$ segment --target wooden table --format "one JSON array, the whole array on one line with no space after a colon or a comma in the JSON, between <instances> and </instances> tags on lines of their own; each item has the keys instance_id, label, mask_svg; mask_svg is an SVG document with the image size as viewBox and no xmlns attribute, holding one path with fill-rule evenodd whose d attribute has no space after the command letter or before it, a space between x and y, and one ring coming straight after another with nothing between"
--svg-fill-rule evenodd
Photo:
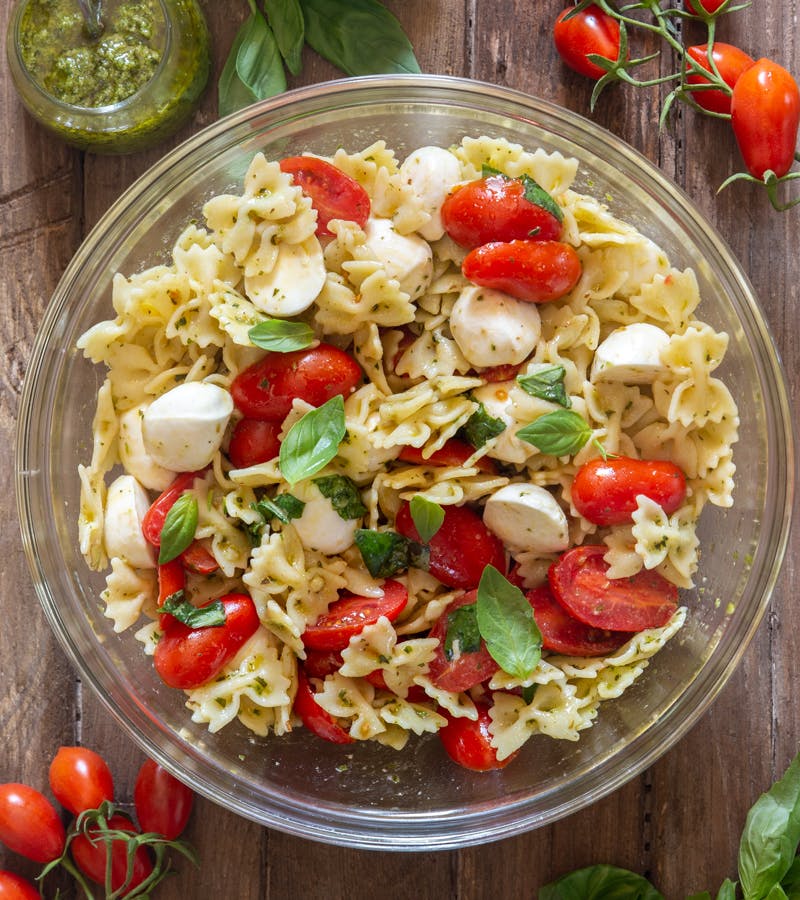
<instances>
[{"instance_id":1,"label":"wooden table","mask_svg":"<svg viewBox=\"0 0 800 900\"><path fill-rule=\"evenodd\" d=\"M253 898L431 898L534 897L538 886L573 868L604 860L650 876L669 899L703 889L715 892L725 876L734 876L739 834L749 805L785 768L800 740L800 709L794 688L800 643L793 583L800 541L796 532L768 615L729 685L694 730L650 769L601 802L551 826L495 844L455 852L404 854L358 852L304 841L247 822L200 799L188 835L203 859L199 872L182 863L179 875L156 891L159 899L242 900ZM40 317L62 271L84 237L110 203L169 147L123 158L104 158L72 151L43 132L23 112L4 66L0 86L4 126L0 162L0 333L4 354L0 414L2 455L0 619L0 781L24 781L45 789L47 763L61 744L86 743L111 761L120 797L129 797L142 756L80 682L56 643L35 600L20 541L12 483L15 422L21 384ZM800 384L800 344L797 338L800 207L784 215L772 212L762 192L739 185L716 196L716 187L741 164L727 126L678 108L664 131L658 129L659 91L615 88L600 99L594 118L631 143L682 185L728 241L749 274L766 309L796 397ZM589 83L565 69L556 56L549 29L564 0L393 0L388 4L404 23L425 72L467 76L524 90L588 115ZM721 27L720 38L776 60L800 76L797 0L766 0L732 16ZM217 74L247 5L244 1L207 2ZM299 84L339 77L332 67L307 51ZM169 146L216 119L216 98L213 89L192 121ZM35 869L0 847L0 866L32 874ZM4 33L9 3L0 12Z\"/></svg>"}]
</instances>

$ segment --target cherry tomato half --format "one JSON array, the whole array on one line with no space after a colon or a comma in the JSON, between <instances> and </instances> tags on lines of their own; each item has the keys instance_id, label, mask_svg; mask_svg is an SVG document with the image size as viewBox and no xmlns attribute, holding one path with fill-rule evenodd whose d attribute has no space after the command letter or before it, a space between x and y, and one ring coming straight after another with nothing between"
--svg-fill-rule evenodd
<instances>
[{"instance_id":1,"label":"cherry tomato half","mask_svg":"<svg viewBox=\"0 0 800 900\"><path fill-rule=\"evenodd\" d=\"M341 652L329 650L317 650L307 647L305 648L306 658L302 662L303 669L306 675L310 678L314 678L323 679L339 670L344 663Z\"/></svg>"},{"instance_id":2,"label":"cherry tomato half","mask_svg":"<svg viewBox=\"0 0 800 900\"><path fill-rule=\"evenodd\" d=\"M79 834L71 841L70 848L73 859L83 874L95 883L105 885L108 850L108 845L101 837L102 832L98 829L90 829L90 836ZM126 884L128 869L127 851L128 843L126 839L118 838L111 841L111 887L113 892L119 890ZM153 864L146 847L142 846L135 851L130 882L126 886L124 894L130 893L150 875L153 869ZM131 821L123 815L115 814L108 819L108 825L110 829L136 834L137 830Z\"/></svg>"},{"instance_id":3,"label":"cherry tomato half","mask_svg":"<svg viewBox=\"0 0 800 900\"><path fill-rule=\"evenodd\" d=\"M713 60L721 77L729 87L733 88L743 72L754 64L755 60L743 51L733 45L715 41L712 52ZM691 92L692 99L704 109L722 114L731 114L731 95L721 90L699 90ZM688 56L706 70L710 71L708 59L708 44L689 46L686 51ZM686 80L690 85L707 84L709 79L697 74L688 74Z\"/></svg>"},{"instance_id":4,"label":"cherry tomato half","mask_svg":"<svg viewBox=\"0 0 800 900\"><path fill-rule=\"evenodd\" d=\"M49 766L49 781L52 792L61 805L76 816L85 810L98 808L103 801L113 801L114 797L113 777L105 760L97 753L85 747L67 747L61 746Z\"/></svg>"},{"instance_id":5,"label":"cherry tomato half","mask_svg":"<svg viewBox=\"0 0 800 900\"><path fill-rule=\"evenodd\" d=\"M194 800L194 794L190 789L153 760L148 760L140 767L134 787L134 801L138 822L142 832L155 832L170 840L174 840L182 834L189 820Z\"/></svg>"},{"instance_id":6,"label":"cherry tomato half","mask_svg":"<svg viewBox=\"0 0 800 900\"><path fill-rule=\"evenodd\" d=\"M321 235L331 235L328 224L331 220L338 219L356 222L362 229L369 216L371 206L368 194L358 182L327 161L310 156L284 158L279 164L282 171L291 175L294 181L310 199L312 204L318 215L316 234Z\"/></svg>"},{"instance_id":7,"label":"cherry tomato half","mask_svg":"<svg viewBox=\"0 0 800 900\"><path fill-rule=\"evenodd\" d=\"M184 492L192 488L195 478L201 477L201 473L189 472L179 474L170 486L162 492L149 508L142 521L142 531L146 540L154 547L159 548L161 543L161 534L167 515L172 507Z\"/></svg>"},{"instance_id":8,"label":"cherry tomato half","mask_svg":"<svg viewBox=\"0 0 800 900\"><path fill-rule=\"evenodd\" d=\"M362 373L360 366L349 354L331 345L320 344L313 348L284 353L268 353L262 360L240 373L231 384L231 392L235 405L246 417L276 422L282 421L291 409L293 400L299 398L316 407L338 395L348 396L361 381Z\"/></svg>"},{"instance_id":9,"label":"cherry tomato half","mask_svg":"<svg viewBox=\"0 0 800 900\"><path fill-rule=\"evenodd\" d=\"M443 690L455 692L466 691L490 678L499 669L499 665L490 655L482 638L478 650L468 652L462 651L449 660L445 653L445 640L450 623L450 615L461 607L476 602L477 591L472 590L452 602L433 625L428 637L438 639L439 644L430 663L427 675L435 686Z\"/></svg>"},{"instance_id":10,"label":"cherry tomato half","mask_svg":"<svg viewBox=\"0 0 800 900\"><path fill-rule=\"evenodd\" d=\"M259 625L259 621L255 606L249 595L233 593L220 598L225 611L226 619L224 625L190 628L173 617L163 617L162 624L164 632L155 649L154 662L156 670L165 683L175 688L188 689L200 686L214 677L256 631Z\"/></svg>"},{"instance_id":11,"label":"cherry tomato half","mask_svg":"<svg viewBox=\"0 0 800 900\"><path fill-rule=\"evenodd\" d=\"M65 829L52 803L39 791L25 784L8 783L0 785L0 841L11 850L39 863L47 863L63 854L65 842Z\"/></svg>"},{"instance_id":12,"label":"cherry tomato half","mask_svg":"<svg viewBox=\"0 0 800 900\"><path fill-rule=\"evenodd\" d=\"M629 578L609 579L606 574L609 567L603 558L608 548L603 545L583 545L567 551L550 567L548 579L555 598L572 616L593 627L613 631L639 632L645 629L665 626L677 608L678 591L676 587L656 572L644 570Z\"/></svg>"},{"instance_id":13,"label":"cherry tomato half","mask_svg":"<svg viewBox=\"0 0 800 900\"><path fill-rule=\"evenodd\" d=\"M228 450L228 456L234 468L238 469L245 468L274 459L280 453L280 442L279 437L282 423L248 418L243 418L237 424L232 432Z\"/></svg>"},{"instance_id":14,"label":"cherry tomato half","mask_svg":"<svg viewBox=\"0 0 800 900\"><path fill-rule=\"evenodd\" d=\"M666 514L670 515L680 508L686 496L686 480L683 471L672 462L659 460L643 460L620 456L604 458L598 457L580 467L574 479L572 487L572 503L581 515L594 524L605 526L630 523L637 506L637 496L644 495L660 505Z\"/></svg>"},{"instance_id":15,"label":"cherry tomato half","mask_svg":"<svg viewBox=\"0 0 800 900\"><path fill-rule=\"evenodd\" d=\"M41 900L41 896L37 887L27 879L15 873L5 870L0 870L0 900Z\"/></svg>"},{"instance_id":16,"label":"cherry tomato half","mask_svg":"<svg viewBox=\"0 0 800 900\"><path fill-rule=\"evenodd\" d=\"M170 596L185 588L186 582L185 570L182 562L180 558L176 558L167 563L158 565L157 569L159 590L157 603L160 608Z\"/></svg>"},{"instance_id":17,"label":"cherry tomato half","mask_svg":"<svg viewBox=\"0 0 800 900\"><path fill-rule=\"evenodd\" d=\"M331 604L327 612L318 618L314 624L307 627L302 636L303 645L318 650L344 650L348 645L350 638L358 634L368 625L374 624L382 615L393 622L407 605L408 593L405 585L393 580L386 580L383 585L383 597L366 597L348 594Z\"/></svg>"},{"instance_id":18,"label":"cherry tomato half","mask_svg":"<svg viewBox=\"0 0 800 900\"><path fill-rule=\"evenodd\" d=\"M502 175L492 175L466 183L459 187L445 199L441 209L442 221L448 235L460 246L471 249L492 241L508 241L533 237L539 240L555 240L561 235L561 224L555 216L541 206L526 199L525 186L521 180L508 178Z\"/></svg>"},{"instance_id":19,"label":"cherry tomato half","mask_svg":"<svg viewBox=\"0 0 800 900\"><path fill-rule=\"evenodd\" d=\"M458 467L463 465L465 461L475 453L475 447L457 438L451 438L438 450L433 453L426 459L422 454L422 449L409 446L403 447L398 456L399 460L418 465L440 466L447 467ZM497 469L495 461L489 457L483 456L476 461L475 466L478 470L488 473L496 473Z\"/></svg>"},{"instance_id":20,"label":"cherry tomato half","mask_svg":"<svg viewBox=\"0 0 800 900\"><path fill-rule=\"evenodd\" d=\"M490 731L491 719L488 707L481 703L476 703L479 718L475 721L462 717L455 717L444 710L439 710L448 720L448 724L439 730L438 734L445 750L451 759L463 767L475 771L483 772L503 768L515 759L519 751L513 753L500 762L497 758L497 753L491 744L492 737Z\"/></svg>"},{"instance_id":21,"label":"cherry tomato half","mask_svg":"<svg viewBox=\"0 0 800 900\"><path fill-rule=\"evenodd\" d=\"M580 74L595 80L602 78L607 72L594 62L588 59L589 54L599 55L614 62L618 57L620 49L620 27L617 21L594 4L575 14L575 6L566 7L558 16L555 22L553 31L555 47L565 64Z\"/></svg>"},{"instance_id":22,"label":"cherry tomato half","mask_svg":"<svg viewBox=\"0 0 800 900\"><path fill-rule=\"evenodd\" d=\"M732 125L740 152L748 170L755 178L762 179L768 169L781 178L793 165L800 118L800 91L795 80L788 71L773 61L762 58L741 74L733 89L731 107Z\"/></svg>"},{"instance_id":23,"label":"cherry tomato half","mask_svg":"<svg viewBox=\"0 0 800 900\"><path fill-rule=\"evenodd\" d=\"M440 581L449 587L469 589L477 587L486 565L492 565L502 572L506 571L504 547L502 543L484 524L480 516L469 507L448 505L444 509L445 513L443 523L429 543L430 552L429 571ZM420 540L408 503L404 501L397 515L395 525L398 532L415 542Z\"/></svg>"},{"instance_id":24,"label":"cherry tomato half","mask_svg":"<svg viewBox=\"0 0 800 900\"><path fill-rule=\"evenodd\" d=\"M582 272L582 265L574 248L567 244L556 241L517 240L509 242L491 242L469 252L462 264L462 271L466 278L477 285L502 291L520 300L537 303L544 303L562 297L576 285Z\"/></svg>"},{"instance_id":25,"label":"cherry tomato half","mask_svg":"<svg viewBox=\"0 0 800 900\"><path fill-rule=\"evenodd\" d=\"M204 575L211 574L219 569L219 565L213 555L202 540L194 540L187 549L182 552L179 558L183 565L195 572Z\"/></svg>"},{"instance_id":26,"label":"cherry tomato half","mask_svg":"<svg viewBox=\"0 0 800 900\"><path fill-rule=\"evenodd\" d=\"M330 742L342 744L355 742L353 738L337 723L332 716L317 703L314 697L314 693L303 670L299 667L297 679L297 691L295 696L293 709L307 728L319 737Z\"/></svg>"}]
</instances>

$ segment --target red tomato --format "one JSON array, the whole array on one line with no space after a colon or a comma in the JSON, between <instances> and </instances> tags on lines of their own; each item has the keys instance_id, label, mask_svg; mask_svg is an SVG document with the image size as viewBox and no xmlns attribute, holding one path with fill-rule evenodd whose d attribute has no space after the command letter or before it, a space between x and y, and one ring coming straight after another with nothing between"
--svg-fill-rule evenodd
<instances>
[{"instance_id":1,"label":"red tomato","mask_svg":"<svg viewBox=\"0 0 800 900\"><path fill-rule=\"evenodd\" d=\"M514 379L522 368L522 364L502 364L500 365L488 367L480 370L480 377L488 383L498 383Z\"/></svg>"},{"instance_id":2,"label":"red tomato","mask_svg":"<svg viewBox=\"0 0 800 900\"><path fill-rule=\"evenodd\" d=\"M386 580L383 585L383 597L368 597L346 594L329 606L328 612L319 617L315 623L307 627L302 636L304 646L319 650L344 650L348 645L350 638L360 633L365 626L373 624L383 615L393 622L407 605L408 593L405 585L393 580Z\"/></svg>"},{"instance_id":3,"label":"red tomato","mask_svg":"<svg viewBox=\"0 0 800 900\"><path fill-rule=\"evenodd\" d=\"M330 742L342 744L353 743L354 739L335 721L333 717L316 702L313 691L304 672L299 668L297 679L297 691L295 696L293 710L300 718L305 726L316 735Z\"/></svg>"},{"instance_id":4,"label":"red tomato","mask_svg":"<svg viewBox=\"0 0 800 900\"><path fill-rule=\"evenodd\" d=\"M468 443L457 438L451 438L438 450L425 459L422 454L422 449L409 446L403 447L397 459L418 465L428 465L450 467L462 466L467 459L475 453L475 448ZM477 460L475 466L481 471L488 473L496 473L497 469L495 461L485 456Z\"/></svg>"},{"instance_id":5,"label":"red tomato","mask_svg":"<svg viewBox=\"0 0 800 900\"><path fill-rule=\"evenodd\" d=\"M686 496L686 480L683 471L672 462L659 460L642 460L621 456L604 458L599 457L581 466L575 476L572 487L572 503L581 515L594 524L605 526L630 523L637 506L636 497L643 494L660 505L666 514L670 515L680 508Z\"/></svg>"},{"instance_id":6,"label":"red tomato","mask_svg":"<svg viewBox=\"0 0 800 900\"><path fill-rule=\"evenodd\" d=\"M558 299L570 291L578 282L583 268L576 252L570 245L556 241L540 241L518 240L506 243L500 242L488 243L471 251L463 261L462 270L466 278L478 285L504 292L515 298L529 302L542 303Z\"/></svg>"},{"instance_id":7,"label":"red tomato","mask_svg":"<svg viewBox=\"0 0 800 900\"><path fill-rule=\"evenodd\" d=\"M282 171L292 176L294 181L310 199L312 204L318 215L316 234L321 235L331 235L328 224L333 218L356 222L362 229L368 219L371 207L369 197L364 188L355 180L327 161L309 156L284 158L279 164Z\"/></svg>"},{"instance_id":8,"label":"red tomato","mask_svg":"<svg viewBox=\"0 0 800 900\"><path fill-rule=\"evenodd\" d=\"M41 900L41 896L37 887L27 879L15 873L5 870L0 870L0 900Z\"/></svg>"},{"instance_id":9,"label":"red tomato","mask_svg":"<svg viewBox=\"0 0 800 900\"><path fill-rule=\"evenodd\" d=\"M713 14L717 12L726 0L697 0L699 7L708 14ZM693 4L692 0L685 0L686 10L695 15L699 15L701 14Z\"/></svg>"},{"instance_id":10,"label":"red tomato","mask_svg":"<svg viewBox=\"0 0 800 900\"><path fill-rule=\"evenodd\" d=\"M471 249L492 241L508 241L533 237L538 240L555 240L561 235L561 223L553 214L525 197L525 186L521 180L507 178L501 175L491 175L467 183L459 187L445 199L441 211L443 225L449 236L461 246Z\"/></svg>"},{"instance_id":11,"label":"red tomato","mask_svg":"<svg viewBox=\"0 0 800 900\"><path fill-rule=\"evenodd\" d=\"M187 567L196 573L205 575L211 574L219 569L219 565L213 555L207 548L204 543L198 540L194 540L187 549L182 552L179 557L180 561Z\"/></svg>"},{"instance_id":12,"label":"red tomato","mask_svg":"<svg viewBox=\"0 0 800 900\"><path fill-rule=\"evenodd\" d=\"M558 16L554 25L554 40L556 48L563 61L575 71L587 77L598 80L606 74L605 69L588 59L589 54L599 55L614 62L618 58L620 49L620 23L594 4L566 19L567 15L575 10L574 6L567 7Z\"/></svg>"},{"instance_id":13,"label":"red tomato","mask_svg":"<svg viewBox=\"0 0 800 900\"><path fill-rule=\"evenodd\" d=\"M454 717L444 710L439 710L448 720L448 724L439 730L438 734L447 753L453 761L468 769L481 772L503 768L516 758L518 750L500 762L497 758L497 752L491 745L492 737L489 728L491 724L489 709L485 704L476 703L479 718L475 721L462 717Z\"/></svg>"},{"instance_id":14,"label":"red tomato","mask_svg":"<svg viewBox=\"0 0 800 900\"><path fill-rule=\"evenodd\" d=\"M476 602L477 591L472 590L452 602L434 624L428 636L436 639L440 642L430 663L427 675L436 687L447 691L460 692L468 690L488 679L499 669L499 665L490 655L482 639L478 650L470 652L461 652L451 660L446 659L444 644L449 625L449 617L457 608Z\"/></svg>"},{"instance_id":15,"label":"red tomato","mask_svg":"<svg viewBox=\"0 0 800 900\"><path fill-rule=\"evenodd\" d=\"M584 545L565 552L549 569L549 582L556 600L575 618L596 628L618 631L636 632L665 625L677 608L678 591L676 587L656 572L643 569L633 577L610 580L606 574L609 567L603 558L608 548L603 545Z\"/></svg>"},{"instance_id":16,"label":"red tomato","mask_svg":"<svg viewBox=\"0 0 800 900\"><path fill-rule=\"evenodd\" d=\"M565 655L586 657L610 655L633 636L627 632L612 631L594 628L583 623L572 617L555 599L549 587L545 585L525 593L527 598L533 609L535 621L542 634L542 644L544 649Z\"/></svg>"},{"instance_id":17,"label":"red tomato","mask_svg":"<svg viewBox=\"0 0 800 900\"><path fill-rule=\"evenodd\" d=\"M61 805L76 816L85 810L98 808L103 801L113 801L114 797L113 777L107 763L99 754L85 747L67 747L61 746L49 766L49 781L52 792Z\"/></svg>"},{"instance_id":18,"label":"red tomato","mask_svg":"<svg viewBox=\"0 0 800 900\"><path fill-rule=\"evenodd\" d=\"M317 650L307 647L305 648L306 658L302 662L302 666L305 673L308 677L322 679L337 672L343 664L343 659L339 651L329 650Z\"/></svg>"},{"instance_id":19,"label":"red tomato","mask_svg":"<svg viewBox=\"0 0 800 900\"><path fill-rule=\"evenodd\" d=\"M163 836L169 840L174 840L182 834L189 820L194 800L194 793L165 769L152 760L147 760L141 767L138 773L134 789L134 801L138 822L142 832L154 832Z\"/></svg>"},{"instance_id":20,"label":"red tomato","mask_svg":"<svg viewBox=\"0 0 800 900\"><path fill-rule=\"evenodd\" d=\"M0 841L11 850L39 863L46 863L62 855L65 843L65 829L52 803L37 790L25 784L6 783L0 785Z\"/></svg>"},{"instance_id":21,"label":"red tomato","mask_svg":"<svg viewBox=\"0 0 800 900\"><path fill-rule=\"evenodd\" d=\"M793 165L800 118L800 91L795 80L788 71L773 61L762 58L741 74L733 89L731 109L732 125L742 157L750 174L759 179L763 179L765 172L771 170L779 177L785 175Z\"/></svg>"},{"instance_id":22,"label":"red tomato","mask_svg":"<svg viewBox=\"0 0 800 900\"><path fill-rule=\"evenodd\" d=\"M98 829L90 829L90 837L84 834L78 834L70 844L70 851L79 869L91 880L100 885L105 885L108 850L108 846L101 836L102 832ZM121 889L126 882L128 866L127 853L128 839L118 838L111 842L111 884L112 892ZM150 875L153 869L153 864L146 847L138 847L134 855L131 879L123 894L129 894ZM122 814L115 814L108 819L108 825L111 829L137 834L136 829L131 821Z\"/></svg>"},{"instance_id":23,"label":"red tomato","mask_svg":"<svg viewBox=\"0 0 800 900\"><path fill-rule=\"evenodd\" d=\"M161 534L167 515L172 507L184 492L191 489L195 478L200 477L202 473L189 472L180 474L166 490L162 492L152 504L143 518L142 529L145 539L154 547L159 548L161 543Z\"/></svg>"},{"instance_id":24,"label":"red tomato","mask_svg":"<svg viewBox=\"0 0 800 900\"><path fill-rule=\"evenodd\" d=\"M160 564L157 569L158 575L159 592L158 597L158 606L161 607L170 596L185 588L186 580L184 567L180 558L177 558L165 564Z\"/></svg>"},{"instance_id":25,"label":"red tomato","mask_svg":"<svg viewBox=\"0 0 800 900\"><path fill-rule=\"evenodd\" d=\"M246 594L232 593L220 598L226 613L226 622L219 626L208 626L192 629L172 617L164 617L162 624L164 632L155 649L154 662L156 670L165 683L175 688L188 689L200 686L214 677L256 631L260 623L252 599Z\"/></svg>"},{"instance_id":26,"label":"red tomato","mask_svg":"<svg viewBox=\"0 0 800 900\"><path fill-rule=\"evenodd\" d=\"M368 673L364 676L366 680L376 688L380 690L392 692L385 680L384 674L382 669L377 669ZM418 685L412 684L409 688L405 698L408 703L423 703L430 699L423 688Z\"/></svg>"},{"instance_id":27,"label":"red tomato","mask_svg":"<svg viewBox=\"0 0 800 900\"><path fill-rule=\"evenodd\" d=\"M337 395L348 396L361 381L362 372L357 362L347 353L331 345L321 344L313 348L284 353L270 353L257 363L240 373L231 384L231 393L237 408L247 417L280 423L291 409L293 400L299 398L317 407Z\"/></svg>"},{"instance_id":28,"label":"red tomato","mask_svg":"<svg viewBox=\"0 0 800 900\"><path fill-rule=\"evenodd\" d=\"M268 421L248 418L239 420L232 433L228 450L228 455L234 468L238 469L244 468L268 461L278 456L280 449L279 435L281 430L281 422Z\"/></svg>"},{"instance_id":29,"label":"red tomato","mask_svg":"<svg viewBox=\"0 0 800 900\"><path fill-rule=\"evenodd\" d=\"M449 587L469 589L477 587L485 567L490 564L502 572L506 571L504 546L501 541L486 528L480 516L467 506L444 506L445 515L441 527L429 542L430 558L428 570L440 581ZM397 531L412 540L419 541L420 537L414 524L408 503L404 502L399 510L395 524Z\"/></svg>"},{"instance_id":30,"label":"red tomato","mask_svg":"<svg viewBox=\"0 0 800 900\"><path fill-rule=\"evenodd\" d=\"M733 45L715 41L712 52L714 62L721 77L730 88L734 87L741 74L755 62L752 57ZM722 114L731 114L731 95L721 90L699 90L691 92L691 98L704 109ZM689 46L686 51L689 57L706 70L710 71L708 59L708 44ZM688 74L686 80L690 85L707 84L709 79L697 74Z\"/></svg>"}]
</instances>

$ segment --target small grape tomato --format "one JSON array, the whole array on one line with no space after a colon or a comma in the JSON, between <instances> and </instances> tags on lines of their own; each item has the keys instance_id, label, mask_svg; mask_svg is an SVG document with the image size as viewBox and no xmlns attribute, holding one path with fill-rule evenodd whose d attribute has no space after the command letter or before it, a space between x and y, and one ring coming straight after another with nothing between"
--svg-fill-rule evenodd
<instances>
[{"instance_id":1,"label":"small grape tomato","mask_svg":"<svg viewBox=\"0 0 800 900\"><path fill-rule=\"evenodd\" d=\"M618 59L620 48L620 23L596 5L592 4L584 9L576 12L574 6L567 7L558 16L554 24L553 33L555 46L564 63L578 73L597 81L606 74L606 70L588 58L589 55L596 55L614 61Z\"/></svg>"},{"instance_id":2,"label":"small grape tomato","mask_svg":"<svg viewBox=\"0 0 800 900\"><path fill-rule=\"evenodd\" d=\"M126 884L128 869L128 840L120 837L111 841L111 891L119 891L125 885L124 894L130 893L150 875L153 869L153 863L146 847L140 845L135 851L130 881ZM104 885L106 879L107 857L107 843L100 838L103 832L99 829L90 829L90 836L80 833L74 837L70 845L70 851L75 862L82 873L97 884ZM108 820L109 829L136 834L137 830L131 821L124 815L114 814Z\"/></svg>"},{"instance_id":3,"label":"small grape tomato","mask_svg":"<svg viewBox=\"0 0 800 900\"><path fill-rule=\"evenodd\" d=\"M354 739L335 721L333 717L316 702L312 688L301 667L297 675L297 689L293 709L302 721L304 726L319 737L330 742L341 744L353 743Z\"/></svg>"},{"instance_id":4,"label":"small grape tomato","mask_svg":"<svg viewBox=\"0 0 800 900\"><path fill-rule=\"evenodd\" d=\"M369 197L364 188L358 182L329 162L312 156L287 157L279 162L281 171L292 176L294 181L310 199L312 204L318 215L316 234L321 235L331 235L328 225L331 220L340 219L354 222L363 228L369 217L371 206Z\"/></svg>"},{"instance_id":5,"label":"small grape tomato","mask_svg":"<svg viewBox=\"0 0 800 900\"><path fill-rule=\"evenodd\" d=\"M513 753L501 761L497 757L497 752L491 743L492 737L490 730L491 720L489 709L484 703L475 703L479 716L475 721L462 717L455 717L441 708L440 713L447 718L448 723L437 732L447 754L454 762L467 769L482 772L503 768L515 759L519 751Z\"/></svg>"},{"instance_id":6,"label":"small grape tomato","mask_svg":"<svg viewBox=\"0 0 800 900\"><path fill-rule=\"evenodd\" d=\"M49 766L49 782L53 794L62 806L75 815L89 809L96 809L105 801L113 801L114 797L113 777L105 760L97 752L85 747L69 747L61 746Z\"/></svg>"},{"instance_id":7,"label":"small grape tomato","mask_svg":"<svg viewBox=\"0 0 800 900\"><path fill-rule=\"evenodd\" d=\"M134 803L138 822L142 832L154 832L170 840L174 840L182 834L188 822L193 805L194 797L193 791L153 760L146 760L140 768L134 787Z\"/></svg>"},{"instance_id":8,"label":"small grape tomato","mask_svg":"<svg viewBox=\"0 0 800 900\"><path fill-rule=\"evenodd\" d=\"M47 863L63 854L66 838L64 826L53 804L39 791L27 785L18 783L0 784L0 841L11 850L35 862Z\"/></svg>"},{"instance_id":9,"label":"small grape tomato","mask_svg":"<svg viewBox=\"0 0 800 900\"><path fill-rule=\"evenodd\" d=\"M755 60L736 46L717 41L713 44L712 57L717 70L725 83L732 89L743 72L754 64ZM690 96L698 105L707 110L722 114L731 114L731 94L717 89L691 91ZM686 53L692 60L706 70L710 70L708 59L708 44L688 46ZM689 64L687 63L687 83L691 85L709 84L709 80L702 75L689 73Z\"/></svg>"},{"instance_id":10,"label":"small grape tomato","mask_svg":"<svg viewBox=\"0 0 800 900\"><path fill-rule=\"evenodd\" d=\"M41 900L41 895L37 887L27 879L13 872L6 870L0 870L0 900Z\"/></svg>"}]
</instances>

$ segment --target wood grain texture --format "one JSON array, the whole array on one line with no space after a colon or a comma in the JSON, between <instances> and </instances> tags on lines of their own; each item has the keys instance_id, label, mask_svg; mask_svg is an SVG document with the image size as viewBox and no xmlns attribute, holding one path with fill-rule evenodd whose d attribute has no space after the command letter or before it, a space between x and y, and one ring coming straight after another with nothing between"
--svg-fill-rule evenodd
<instances>
[{"instance_id":1,"label":"wood grain texture","mask_svg":"<svg viewBox=\"0 0 800 900\"><path fill-rule=\"evenodd\" d=\"M604 800L548 827L481 847L441 853L366 853L318 844L262 828L199 799L187 836L201 852L201 870L181 862L179 874L157 890L159 900L279 900L295 896L318 900L371 900L376 897L475 900L535 897L537 887L567 870L603 860L650 875L669 900L703 889L715 891L726 876L734 877L738 837L748 807L782 771L798 747L800 717L795 690L800 644L794 589L800 538L796 532L768 615L727 686L692 731L656 764ZM0 156L0 332L5 362L0 375L0 441L12 448L20 387L40 316L59 277L83 237L121 192L172 146L216 118L216 97L211 90L190 123L167 144L148 152L120 158L80 154L51 139L22 112L5 66L0 74L0 102L5 129ZM795 410L800 388L798 209L782 216L772 212L761 192L741 185L716 196L716 188L740 163L726 124L702 119L688 109L677 110L662 131L656 123L666 88L617 87L602 95L591 118L621 136L678 182L717 228L745 267L760 297L788 372ZM119 797L129 797L141 757L99 702L82 687L60 651L33 596L16 524L11 453L3 453L0 512L7 526L0 534L0 735L0 778L45 786L47 763L60 744L80 741L103 752L115 772ZM387 0L411 36L424 72L466 76L507 85L589 115L590 84L561 65L552 46L550 27L563 2L555 0ZM800 72L797 0L770 0L728 18L718 37ZM213 33L215 81L247 6L244 0L208 1L204 4ZM331 65L306 49L301 76L289 80L292 87L341 76ZM0 847L0 865L32 874L34 868ZM669 57L652 61L647 71L653 78L669 70ZM640 56L657 48L645 39L633 51ZM4 28L8 10L0 7L0 28Z\"/></svg>"}]
</instances>

